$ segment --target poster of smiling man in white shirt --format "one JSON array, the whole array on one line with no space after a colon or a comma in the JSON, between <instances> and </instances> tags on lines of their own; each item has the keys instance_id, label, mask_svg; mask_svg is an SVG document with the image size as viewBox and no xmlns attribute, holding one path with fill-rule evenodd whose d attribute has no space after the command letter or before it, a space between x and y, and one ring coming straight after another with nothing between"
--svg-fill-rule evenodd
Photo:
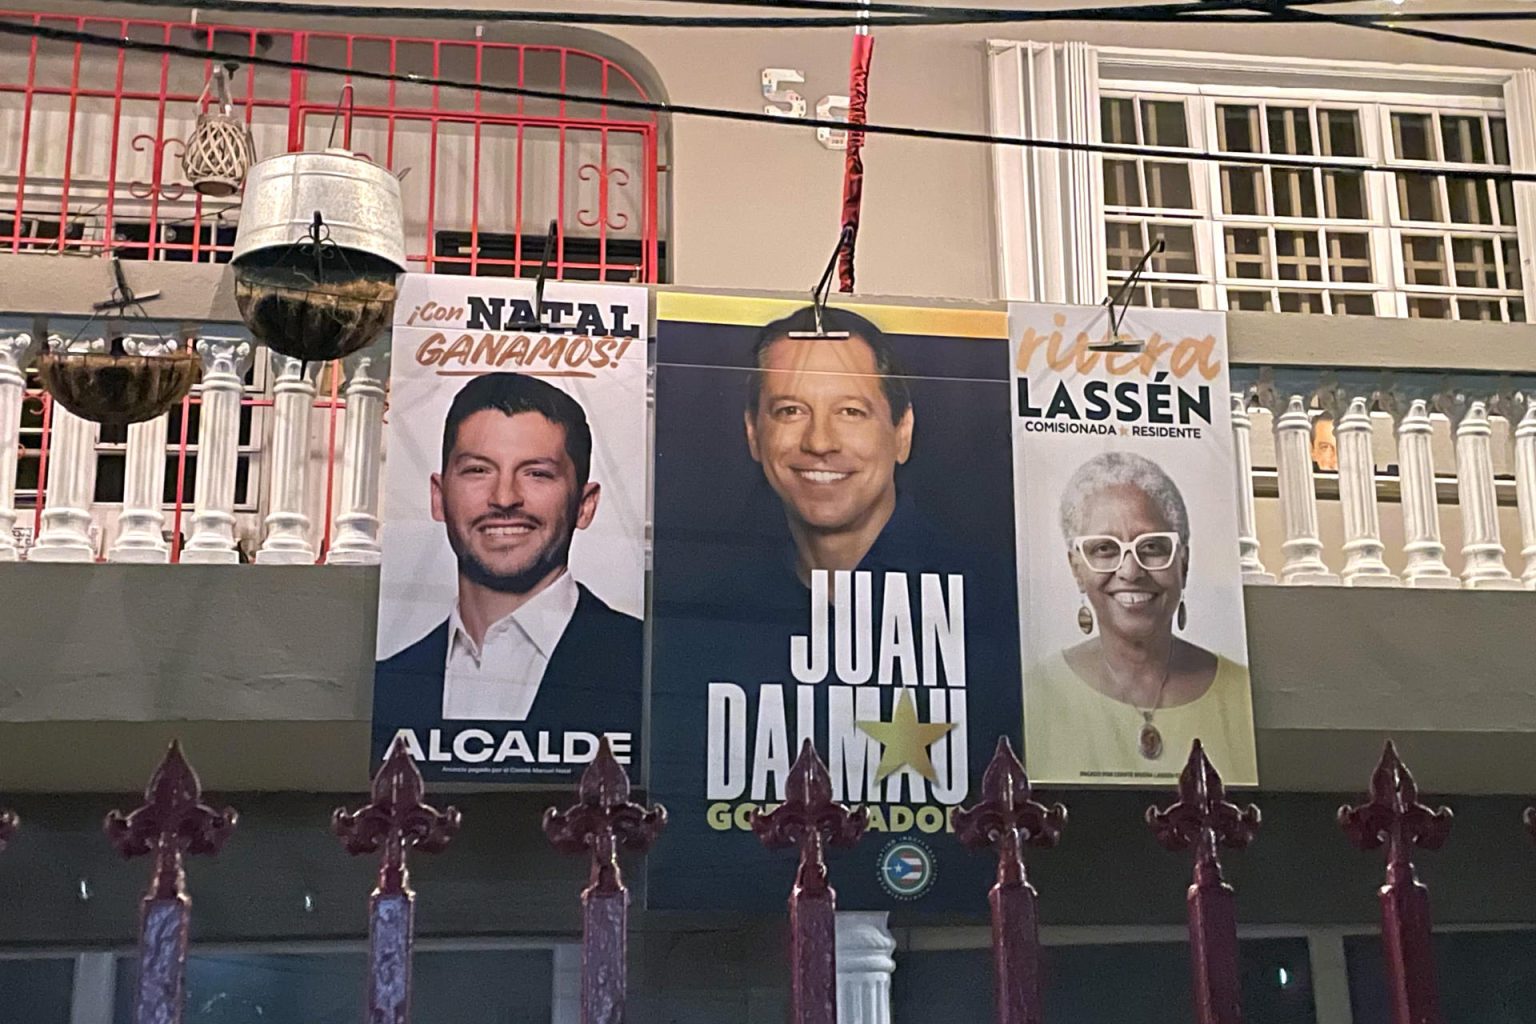
<instances>
[{"instance_id":1,"label":"poster of smiling man in white shirt","mask_svg":"<svg viewBox=\"0 0 1536 1024\"><path fill-rule=\"evenodd\" d=\"M373 728L375 764L400 736L429 779L553 783L577 776L606 734L622 762L638 757L643 661L644 519L647 484L644 326L647 308L644 289L552 283L537 310L531 283L409 274L403 281L394 325L383 495L384 514Z\"/></svg>"}]
</instances>

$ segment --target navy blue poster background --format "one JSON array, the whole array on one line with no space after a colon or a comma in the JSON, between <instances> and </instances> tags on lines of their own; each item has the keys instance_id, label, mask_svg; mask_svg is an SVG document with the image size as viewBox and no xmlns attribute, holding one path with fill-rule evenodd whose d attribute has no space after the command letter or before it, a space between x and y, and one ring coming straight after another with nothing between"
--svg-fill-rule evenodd
<instances>
[{"instance_id":1,"label":"navy blue poster background","mask_svg":"<svg viewBox=\"0 0 1536 1024\"><path fill-rule=\"evenodd\" d=\"M1020 747L1021 697L1018 658L1008 355L1000 320L995 338L918 333L958 321L954 311L859 307L885 334L912 399L910 457L895 470L896 508L868 553L842 587L866 572L871 600L869 651L880 653L898 615L886 616L893 593L909 609L924 671L920 683L899 666L848 686L835 659L824 679L808 684L792 673L791 637L810 635L812 593L798 572L784 502L750 453L744 423L759 325L795 311L795 304L742 299L765 316L728 315L729 324L677 317L688 298L707 298L719 310L724 298L663 296L657 333L649 794L671 812L667 832L648 857L647 906L658 910L781 910L793 879L795 853L766 851L747 825L750 809L781 800L783 767L812 735L845 803L869 807L873 825L856 849L830 852L831 878L843 909L983 910L995 860L963 849L949 829L952 806L976 802L982 773L1001 734ZM872 787L875 763L888 750L862 722L892 741L892 750L926 755L931 782L909 761ZM935 620L949 629L947 648L931 643Z\"/></svg>"}]
</instances>

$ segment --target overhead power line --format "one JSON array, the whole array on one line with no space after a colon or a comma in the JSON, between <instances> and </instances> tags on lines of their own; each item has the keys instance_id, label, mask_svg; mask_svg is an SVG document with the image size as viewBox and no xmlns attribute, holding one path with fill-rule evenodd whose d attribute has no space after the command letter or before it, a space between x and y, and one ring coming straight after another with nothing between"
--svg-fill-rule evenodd
<instances>
[{"instance_id":1,"label":"overhead power line","mask_svg":"<svg viewBox=\"0 0 1536 1024\"><path fill-rule=\"evenodd\" d=\"M662 114L786 127L848 129L846 121L820 118L785 119L759 111L747 111L636 98L582 94L560 90L469 81L426 75L388 72L146 40L104 36L76 30L0 21L0 35L33 36L60 42L181 57L201 62L220 61L357 79L443 88ZM1130 157L1136 156L1292 169L1318 169L1348 172L1397 172L1400 168L1376 163L1258 154L1242 154L993 135L984 133L873 123L866 123L858 128L862 134ZM1536 172L1490 170L1451 176L1536 183Z\"/></svg>"}]
</instances>

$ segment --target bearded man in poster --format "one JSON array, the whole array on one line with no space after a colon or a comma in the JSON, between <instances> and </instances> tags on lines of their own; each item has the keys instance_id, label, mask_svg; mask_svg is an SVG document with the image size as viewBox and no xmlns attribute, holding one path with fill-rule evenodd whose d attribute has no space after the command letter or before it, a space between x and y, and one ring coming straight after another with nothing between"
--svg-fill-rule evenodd
<instances>
[{"instance_id":1,"label":"bearded man in poster","mask_svg":"<svg viewBox=\"0 0 1536 1024\"><path fill-rule=\"evenodd\" d=\"M443 524L458 565L457 600L443 622L415 643L376 666L376 719L424 728L442 720L535 721L539 728L600 730L627 725L636 715L642 668L642 622L611 608L571 575L568 562L573 540L598 514L602 485L590 479L593 437L583 408L570 394L534 376L492 372L473 379L456 394L444 423L441 468L430 479L432 517Z\"/></svg>"}]
</instances>

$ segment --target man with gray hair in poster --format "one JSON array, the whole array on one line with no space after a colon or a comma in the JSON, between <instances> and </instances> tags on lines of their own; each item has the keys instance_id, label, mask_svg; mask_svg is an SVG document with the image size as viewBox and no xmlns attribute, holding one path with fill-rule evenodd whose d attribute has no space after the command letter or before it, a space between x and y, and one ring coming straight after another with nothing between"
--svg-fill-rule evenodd
<instances>
[{"instance_id":1,"label":"man with gray hair in poster","mask_svg":"<svg viewBox=\"0 0 1536 1024\"><path fill-rule=\"evenodd\" d=\"M569 554L576 532L588 528L598 511L602 487L591 478L592 436L585 411L574 397L545 381L525 374L498 372L475 377L456 394L443 425L441 469L430 478L432 517L443 524L458 566L457 600L444 621L415 643L376 666L375 720L392 727L428 728L444 720L529 721L550 730L633 731L638 725L643 650L641 621L610 608L569 572Z\"/></svg>"}]
</instances>

